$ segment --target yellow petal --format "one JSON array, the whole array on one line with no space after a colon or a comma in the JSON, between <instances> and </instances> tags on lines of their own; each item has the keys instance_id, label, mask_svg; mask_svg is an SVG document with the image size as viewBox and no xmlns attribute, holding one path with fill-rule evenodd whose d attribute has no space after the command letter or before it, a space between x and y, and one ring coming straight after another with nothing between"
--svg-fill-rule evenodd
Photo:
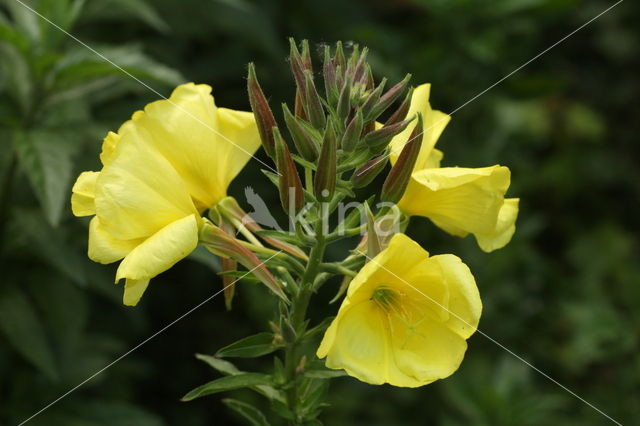
<instances>
[{"instance_id":1,"label":"yellow petal","mask_svg":"<svg viewBox=\"0 0 640 426\"><path fill-rule=\"evenodd\" d=\"M116 238L110 234L108 230L103 227L98 217L94 217L90 222L89 232L88 253L88 257L92 260L99 263L108 264L119 260L123 258L142 242L144 241L143 239L127 240L123 240Z\"/></svg>"},{"instance_id":2,"label":"yellow petal","mask_svg":"<svg viewBox=\"0 0 640 426\"><path fill-rule=\"evenodd\" d=\"M407 327L399 316L390 315L389 318L392 340L394 359L398 369L403 373L405 379L389 383L396 386L415 387L425 385L439 379L447 377L456 371L463 359L467 346L465 339L461 337L443 324L433 321L425 321L412 327Z\"/></svg>"},{"instance_id":3,"label":"yellow petal","mask_svg":"<svg viewBox=\"0 0 640 426\"><path fill-rule=\"evenodd\" d=\"M374 304L366 302L341 308L341 313L331 325L324 338L317 353L320 358L327 357L326 366L333 369L343 369L350 375L364 382L372 384L381 384L386 381L387 373L390 363L388 347L388 332L382 317ZM331 338L330 344L324 341Z\"/></svg>"},{"instance_id":4,"label":"yellow petal","mask_svg":"<svg viewBox=\"0 0 640 426\"><path fill-rule=\"evenodd\" d=\"M127 279L125 283L125 286L123 298L123 304L129 306L136 306L148 286L150 279L139 280Z\"/></svg>"},{"instance_id":5,"label":"yellow petal","mask_svg":"<svg viewBox=\"0 0 640 426\"><path fill-rule=\"evenodd\" d=\"M429 259L429 262L436 263L440 266L441 276L447 287L449 293L448 308L450 314L445 325L466 340L476 331L482 311L482 304L477 286L475 280L468 267L457 256L447 254L435 256Z\"/></svg>"},{"instance_id":6,"label":"yellow petal","mask_svg":"<svg viewBox=\"0 0 640 426\"><path fill-rule=\"evenodd\" d=\"M116 275L116 282L123 278L138 280L149 279L165 271L192 252L196 248L198 241L198 225L195 215L190 215L168 225L150 237L130 252L119 265Z\"/></svg>"},{"instance_id":7,"label":"yellow petal","mask_svg":"<svg viewBox=\"0 0 640 426\"><path fill-rule=\"evenodd\" d=\"M145 140L164 155L183 178L191 195L196 199L200 209L210 207L225 196L228 185L238 172L259 147L259 142L256 125L252 114L219 109L215 106L210 86L187 83L176 88L169 99L150 103L145 109L144 113L134 118L135 127L145 130Z\"/></svg>"},{"instance_id":8,"label":"yellow petal","mask_svg":"<svg viewBox=\"0 0 640 426\"><path fill-rule=\"evenodd\" d=\"M120 140L116 154L104 168L97 180L96 187L96 211L103 225L108 227L113 237L128 240L148 237L168 224L197 212L183 181L168 161L158 152L142 142L141 131L132 131L125 132Z\"/></svg>"},{"instance_id":9,"label":"yellow petal","mask_svg":"<svg viewBox=\"0 0 640 426\"><path fill-rule=\"evenodd\" d=\"M437 141L450 120L450 116L440 111L432 109L429 102L430 90L430 84L422 84L414 89L407 118L413 117L416 113L421 113L423 117L423 129L421 150L415 165L414 170L420 170L430 166L433 162L432 151ZM390 158L393 165L416 125L417 121L414 120L405 130L398 135L394 137L390 143Z\"/></svg>"},{"instance_id":10,"label":"yellow petal","mask_svg":"<svg viewBox=\"0 0 640 426\"><path fill-rule=\"evenodd\" d=\"M400 209L407 214L428 217L438 226L453 235L464 236L469 233L478 234L492 233L495 229L499 213L504 201L504 195L510 183L510 173L508 168L500 166L482 168L450 168L428 169L421 170L414 173L405 193L399 204Z\"/></svg>"},{"instance_id":11,"label":"yellow petal","mask_svg":"<svg viewBox=\"0 0 640 426\"><path fill-rule=\"evenodd\" d=\"M510 242L516 228L515 223L518 215L519 207L519 198L505 199L504 203L500 209L497 222L493 232L485 233L476 233L475 237L481 249L486 252L490 252L503 247Z\"/></svg>"},{"instance_id":12,"label":"yellow petal","mask_svg":"<svg viewBox=\"0 0 640 426\"><path fill-rule=\"evenodd\" d=\"M120 139L120 135L116 133L110 131L103 139L102 150L100 154L100 159L103 165L103 166L108 164L113 156L117 146Z\"/></svg>"},{"instance_id":13,"label":"yellow petal","mask_svg":"<svg viewBox=\"0 0 640 426\"><path fill-rule=\"evenodd\" d=\"M72 189L71 203L72 205L72 211L75 216L87 216L95 214L95 188L96 182L99 172L82 172L78 177Z\"/></svg>"}]
</instances>

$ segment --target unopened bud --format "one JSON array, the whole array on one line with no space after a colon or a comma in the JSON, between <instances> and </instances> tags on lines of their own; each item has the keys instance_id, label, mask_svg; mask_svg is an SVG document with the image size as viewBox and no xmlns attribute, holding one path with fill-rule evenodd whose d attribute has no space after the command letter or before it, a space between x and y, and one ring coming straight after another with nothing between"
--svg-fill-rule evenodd
<instances>
[{"instance_id":1,"label":"unopened bud","mask_svg":"<svg viewBox=\"0 0 640 426\"><path fill-rule=\"evenodd\" d=\"M388 155L385 154L377 157L369 161L354 171L351 178L351 182L354 188L362 188L370 184L379 174L385 167L388 162Z\"/></svg>"},{"instance_id":2,"label":"unopened bud","mask_svg":"<svg viewBox=\"0 0 640 426\"><path fill-rule=\"evenodd\" d=\"M407 74L403 80L395 85L384 94L380 98L378 102L372 109L368 116L368 120L374 120L378 118L385 110L402 95L408 85L411 78L411 74Z\"/></svg>"},{"instance_id":3,"label":"unopened bud","mask_svg":"<svg viewBox=\"0 0 640 426\"><path fill-rule=\"evenodd\" d=\"M271 273L264 264L255 254L245 247L237 240L206 219L200 231L199 239L209 251L221 257L233 259L247 268L254 275L264 283L267 287L284 300L289 300L282 289L282 285Z\"/></svg>"},{"instance_id":4,"label":"unopened bud","mask_svg":"<svg viewBox=\"0 0 640 426\"><path fill-rule=\"evenodd\" d=\"M336 43L336 49L334 57L334 62L336 66L337 67L341 67L343 71L344 69L345 71L346 63L346 59L344 53L344 52L341 40Z\"/></svg>"},{"instance_id":5,"label":"unopened bud","mask_svg":"<svg viewBox=\"0 0 640 426\"><path fill-rule=\"evenodd\" d=\"M248 78L247 82L250 105L255 117L257 128L264 148L268 155L273 158L274 152L274 141L271 129L277 125L276 121L266 98L260 86L256 76L254 63L250 63L248 67Z\"/></svg>"},{"instance_id":6,"label":"unopened bud","mask_svg":"<svg viewBox=\"0 0 640 426\"><path fill-rule=\"evenodd\" d=\"M351 79L348 77L346 77L342 87L340 93L336 110L337 112L337 116L343 123L349 115L351 108Z\"/></svg>"},{"instance_id":7,"label":"unopened bud","mask_svg":"<svg viewBox=\"0 0 640 426\"><path fill-rule=\"evenodd\" d=\"M292 206L296 212L302 208L304 201L304 197L302 185L296 166L291 156L287 145L280 133L277 127L273 127L273 132L275 144L275 157L277 169L279 175L278 186L281 203L285 212L288 212Z\"/></svg>"},{"instance_id":8,"label":"unopened bud","mask_svg":"<svg viewBox=\"0 0 640 426\"><path fill-rule=\"evenodd\" d=\"M422 116L418 113L418 121L408 141L405 145L396 162L390 171L383 185L381 193L381 201L386 202L397 203L402 197L411 178L412 173L419 154L422 143L422 133L423 125Z\"/></svg>"},{"instance_id":9,"label":"unopened bud","mask_svg":"<svg viewBox=\"0 0 640 426\"><path fill-rule=\"evenodd\" d=\"M323 140L320 156L317 163L317 170L314 179L314 192L317 199L321 201L329 201L332 197L335 191L337 176L337 139L333 124L330 120L327 124Z\"/></svg>"},{"instance_id":10,"label":"unopened bud","mask_svg":"<svg viewBox=\"0 0 640 426\"><path fill-rule=\"evenodd\" d=\"M318 93L313 79L313 75L311 71L305 69L304 73L305 81L305 91L303 101L305 111L312 125L317 129L324 129L326 122L326 118L321 99Z\"/></svg>"},{"instance_id":11,"label":"unopened bud","mask_svg":"<svg viewBox=\"0 0 640 426\"><path fill-rule=\"evenodd\" d=\"M323 68L323 75L325 87L325 93L327 101L330 105L335 106L338 100L339 94L339 89L337 85L336 74L336 69L334 61L331 59L329 46L325 46Z\"/></svg>"},{"instance_id":12,"label":"unopened bud","mask_svg":"<svg viewBox=\"0 0 640 426\"><path fill-rule=\"evenodd\" d=\"M360 139L362 132L364 123L362 113L358 110L355 115L350 122L346 129L341 142L341 146L345 152L352 152L356 147Z\"/></svg>"},{"instance_id":13,"label":"unopened bud","mask_svg":"<svg viewBox=\"0 0 640 426\"><path fill-rule=\"evenodd\" d=\"M294 143L299 154L305 159L314 163L318 156L318 144L314 138L315 129L310 128L308 124L298 117L294 116L289 109L286 104L282 104L285 122Z\"/></svg>"},{"instance_id":14,"label":"unopened bud","mask_svg":"<svg viewBox=\"0 0 640 426\"><path fill-rule=\"evenodd\" d=\"M235 292L235 283L237 279L233 276L229 275L222 275L223 285L223 291L225 302L225 306L227 310L232 310L232 303ZM220 260L221 268L221 272L226 273L224 272L236 271L238 262L232 258L221 257Z\"/></svg>"},{"instance_id":15,"label":"unopened bud","mask_svg":"<svg viewBox=\"0 0 640 426\"><path fill-rule=\"evenodd\" d=\"M367 222L367 257L372 258L378 255L382 250L382 246L381 241L378 235L374 214L371 211L367 202L364 203Z\"/></svg>"},{"instance_id":16,"label":"unopened bud","mask_svg":"<svg viewBox=\"0 0 640 426\"><path fill-rule=\"evenodd\" d=\"M371 117L371 113L376 104L379 102L381 95L387 80L383 78L379 85L371 92L369 94L364 101L361 106L364 117L366 122L373 121L370 117Z\"/></svg>"},{"instance_id":17,"label":"unopened bud","mask_svg":"<svg viewBox=\"0 0 640 426\"><path fill-rule=\"evenodd\" d=\"M396 123L406 118L410 108L411 103L411 99L413 95L413 87L407 93L404 98L400 105L395 111L387 120L384 126Z\"/></svg>"},{"instance_id":18,"label":"unopened bud","mask_svg":"<svg viewBox=\"0 0 640 426\"><path fill-rule=\"evenodd\" d=\"M384 149L390 142L392 138L403 131L413 119L413 118L393 124L385 126L377 130L372 131L365 136L362 144L375 152Z\"/></svg>"}]
</instances>

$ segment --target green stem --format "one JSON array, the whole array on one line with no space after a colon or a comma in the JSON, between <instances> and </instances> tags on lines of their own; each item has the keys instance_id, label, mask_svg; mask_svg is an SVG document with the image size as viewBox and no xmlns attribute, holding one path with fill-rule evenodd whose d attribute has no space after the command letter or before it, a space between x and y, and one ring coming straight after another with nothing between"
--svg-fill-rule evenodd
<instances>
[{"instance_id":1,"label":"green stem","mask_svg":"<svg viewBox=\"0 0 640 426\"><path fill-rule=\"evenodd\" d=\"M306 268L301 280L299 292L292 305L289 318L289 322L295 333L292 340L288 342L285 354L285 371L287 386L287 399L288 407L294 415L293 424L300 424L300 420L297 413L298 403L298 395L297 368L300 362L301 357L299 349L301 344L301 338L305 333L306 326L305 321L307 310L311 296L313 292L313 285L323 259L327 242L323 232L323 220L321 216L314 225L316 236L316 244L311 250Z\"/></svg>"}]
</instances>

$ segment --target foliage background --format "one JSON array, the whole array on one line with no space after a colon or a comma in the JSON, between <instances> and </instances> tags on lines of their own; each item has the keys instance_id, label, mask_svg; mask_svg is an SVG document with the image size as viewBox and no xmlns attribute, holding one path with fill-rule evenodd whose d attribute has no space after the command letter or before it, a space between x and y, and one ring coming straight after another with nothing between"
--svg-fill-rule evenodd
<instances>
[{"instance_id":1,"label":"foliage background","mask_svg":"<svg viewBox=\"0 0 640 426\"><path fill-rule=\"evenodd\" d=\"M637 139L640 108L638 5L629 0L456 113L439 143L447 165L482 166L500 163L511 167L513 179L510 195L522 197L518 232L508 247L490 255L482 254L471 239L454 239L422 220L413 221L409 232L432 253L454 252L468 262L479 284L485 307L480 329L625 425L640 417L640 264L639 260L640 168ZM94 264L85 257L87 221L70 216L69 188L77 172L97 169L101 137L157 96L12 0L0 0L0 314L0 424L14 426L221 288L214 265L187 259L157 279L137 309L121 306L121 288L111 283L115 267ZM255 60L261 81L274 106L291 99L293 83L288 75L286 37L307 38L316 45L347 39L370 46L375 70L395 82L411 71L415 83L432 82L432 105L446 112L453 110L613 3L599 0L503 0L499 2L465 0L325 1L167 0L91 0L42 0L25 2L166 96L182 80L211 83L218 105L248 110L245 88L246 63ZM241 424L214 395L185 405L177 400L188 390L216 376L193 357L194 352L209 353L245 335L264 329L272 307L261 288L243 283L231 313L225 312L222 298L214 299L33 420L30 424L52 426ZM333 382L324 421L330 425L601 425L607 420L479 334L474 335L462 368L451 378L416 390L372 387L344 377ZM278 204L255 162L234 183L232 193L240 197L246 184ZM323 304L332 294L321 294L311 312L318 319L336 309ZM269 358L243 365L248 369L269 368ZM238 391L232 396L252 402L256 396Z\"/></svg>"}]
</instances>

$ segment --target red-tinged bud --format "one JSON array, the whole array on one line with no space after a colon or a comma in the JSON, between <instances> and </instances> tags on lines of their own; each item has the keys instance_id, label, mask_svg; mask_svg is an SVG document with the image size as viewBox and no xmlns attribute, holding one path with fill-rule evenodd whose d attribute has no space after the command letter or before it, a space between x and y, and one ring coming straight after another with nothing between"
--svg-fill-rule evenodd
<instances>
[{"instance_id":1,"label":"red-tinged bud","mask_svg":"<svg viewBox=\"0 0 640 426\"><path fill-rule=\"evenodd\" d=\"M314 192L317 199L323 202L331 200L335 191L337 176L337 138L334 127L331 121L327 123L323 141L320 156L317 163L317 170L314 179Z\"/></svg>"},{"instance_id":2,"label":"red-tinged bud","mask_svg":"<svg viewBox=\"0 0 640 426\"><path fill-rule=\"evenodd\" d=\"M367 257L372 258L378 255L382 250L382 246L381 241L378 235L374 214L371 211L367 202L364 203L367 222Z\"/></svg>"},{"instance_id":3,"label":"red-tinged bud","mask_svg":"<svg viewBox=\"0 0 640 426\"><path fill-rule=\"evenodd\" d=\"M422 143L422 139L423 123L422 116L418 113L418 121L409 139L405 145L396 162L390 171L383 185L381 193L381 200L385 202L397 203L402 197L411 178L412 173L419 154Z\"/></svg>"},{"instance_id":4,"label":"red-tinged bud","mask_svg":"<svg viewBox=\"0 0 640 426\"><path fill-rule=\"evenodd\" d=\"M403 131L413 119L413 116L412 118L393 124L385 126L377 130L372 131L365 136L363 140L362 145L367 147L374 152L384 149L390 142L392 138Z\"/></svg>"},{"instance_id":5,"label":"red-tinged bud","mask_svg":"<svg viewBox=\"0 0 640 426\"><path fill-rule=\"evenodd\" d=\"M287 105L283 103L282 106L286 125L298 152L302 157L308 161L313 162L317 159L319 151L319 142L316 142L317 137L314 137L314 133L318 133L310 125L292 114Z\"/></svg>"},{"instance_id":6,"label":"red-tinged bud","mask_svg":"<svg viewBox=\"0 0 640 426\"><path fill-rule=\"evenodd\" d=\"M274 152L274 141L271 129L277 125L276 121L266 98L261 88L256 76L254 63L250 63L248 67L248 92L250 104L256 120L257 127L263 147L269 156L273 158Z\"/></svg>"},{"instance_id":7,"label":"red-tinged bud","mask_svg":"<svg viewBox=\"0 0 640 426\"><path fill-rule=\"evenodd\" d=\"M318 93L313 79L313 75L311 71L305 69L304 73L305 81L305 91L303 100L305 101L303 104L306 113L312 125L317 129L324 129L326 122L326 118L321 99Z\"/></svg>"},{"instance_id":8,"label":"red-tinged bud","mask_svg":"<svg viewBox=\"0 0 640 426\"><path fill-rule=\"evenodd\" d=\"M279 175L278 185L280 198L282 206L285 212L290 212L291 208L298 212L303 206L304 202L304 196L302 184L295 164L290 154L287 144L283 139L277 127L273 127L273 132L275 144L275 157L277 169Z\"/></svg>"},{"instance_id":9,"label":"red-tinged bud","mask_svg":"<svg viewBox=\"0 0 640 426\"><path fill-rule=\"evenodd\" d=\"M278 296L287 301L289 300L283 291L281 283L277 280L255 254L245 247L237 240L209 221L205 219L202 227L200 231L200 240L208 250L217 255L224 258L231 258L244 266Z\"/></svg>"},{"instance_id":10,"label":"red-tinged bud","mask_svg":"<svg viewBox=\"0 0 640 426\"><path fill-rule=\"evenodd\" d=\"M290 45L290 55L289 57L290 67L296 83L296 85L300 90L304 90L304 69L303 60L294 39L290 37L289 41Z\"/></svg>"},{"instance_id":11,"label":"red-tinged bud","mask_svg":"<svg viewBox=\"0 0 640 426\"><path fill-rule=\"evenodd\" d=\"M400 82L395 85L384 94L380 98L378 102L372 109L368 117L368 120L374 120L378 118L385 110L402 95L408 85L411 78L411 74L407 74L407 76Z\"/></svg>"},{"instance_id":12,"label":"red-tinged bud","mask_svg":"<svg viewBox=\"0 0 640 426\"><path fill-rule=\"evenodd\" d=\"M405 97L400 105L396 110L388 119L385 123L385 126L388 125L397 123L406 118L410 108L411 100L413 93L413 87L406 93Z\"/></svg>"},{"instance_id":13,"label":"red-tinged bud","mask_svg":"<svg viewBox=\"0 0 640 426\"><path fill-rule=\"evenodd\" d=\"M251 232L257 235L267 243L303 260L307 260L308 256L298 247L273 237L260 234L263 229L249 214L247 214L233 197L227 196L217 203L214 210L224 217L230 223L238 229L243 226ZM234 235L236 231L232 230L229 234Z\"/></svg>"},{"instance_id":14,"label":"red-tinged bud","mask_svg":"<svg viewBox=\"0 0 640 426\"><path fill-rule=\"evenodd\" d=\"M336 110L338 118L343 122L346 120L349 115L351 108L351 81L349 77L346 77L342 87L340 93Z\"/></svg>"},{"instance_id":15,"label":"red-tinged bud","mask_svg":"<svg viewBox=\"0 0 640 426\"><path fill-rule=\"evenodd\" d=\"M341 40L336 43L336 50L334 56L334 62L336 66L337 67L341 67L343 71L344 69L345 71L346 63L346 59L344 53L344 52Z\"/></svg>"},{"instance_id":16,"label":"red-tinged bud","mask_svg":"<svg viewBox=\"0 0 640 426\"><path fill-rule=\"evenodd\" d=\"M348 125L343 136L341 143L342 148L346 152L350 152L354 151L360 139L363 130L364 122L362 114L359 109Z\"/></svg>"},{"instance_id":17,"label":"red-tinged bud","mask_svg":"<svg viewBox=\"0 0 640 426\"><path fill-rule=\"evenodd\" d=\"M370 184L379 174L385 167L388 162L388 155L385 154L377 157L364 164L353 172L350 180L354 188L362 188Z\"/></svg>"},{"instance_id":18,"label":"red-tinged bud","mask_svg":"<svg viewBox=\"0 0 640 426\"><path fill-rule=\"evenodd\" d=\"M366 68L365 68L367 56L369 51L366 46L362 51L359 58L354 67L353 74L353 81L363 81L365 84L368 77L366 73Z\"/></svg>"},{"instance_id":19,"label":"red-tinged bud","mask_svg":"<svg viewBox=\"0 0 640 426\"><path fill-rule=\"evenodd\" d=\"M333 60L331 59L329 46L325 46L324 54L323 71L323 75L325 87L325 93L327 101L330 105L335 106L338 100L339 94L339 89L337 85L336 67Z\"/></svg>"},{"instance_id":20,"label":"red-tinged bud","mask_svg":"<svg viewBox=\"0 0 640 426\"><path fill-rule=\"evenodd\" d=\"M381 95L387 80L383 78L379 85L367 96L361 107L366 122L373 121L370 117L371 117L371 113L376 104L379 102Z\"/></svg>"},{"instance_id":21,"label":"red-tinged bud","mask_svg":"<svg viewBox=\"0 0 640 426\"><path fill-rule=\"evenodd\" d=\"M301 63L303 71L307 70L312 72L313 74L313 67L312 63L310 50L308 40L304 39L302 42Z\"/></svg>"}]
</instances>

